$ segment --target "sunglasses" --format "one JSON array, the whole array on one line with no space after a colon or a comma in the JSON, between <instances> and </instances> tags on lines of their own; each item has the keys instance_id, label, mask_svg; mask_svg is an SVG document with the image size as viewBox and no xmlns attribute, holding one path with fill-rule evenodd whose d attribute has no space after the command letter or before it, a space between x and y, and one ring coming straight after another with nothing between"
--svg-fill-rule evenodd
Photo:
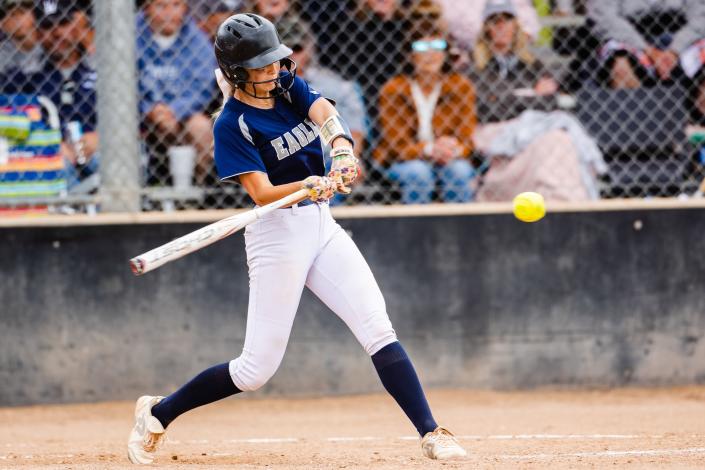
<instances>
[{"instance_id":1,"label":"sunglasses","mask_svg":"<svg viewBox=\"0 0 705 470\"><path fill-rule=\"evenodd\" d=\"M427 52L432 50L437 51L442 51L447 49L447 40L441 39L429 40L431 41L424 40L420 40L412 42L412 50L415 52Z\"/></svg>"}]
</instances>

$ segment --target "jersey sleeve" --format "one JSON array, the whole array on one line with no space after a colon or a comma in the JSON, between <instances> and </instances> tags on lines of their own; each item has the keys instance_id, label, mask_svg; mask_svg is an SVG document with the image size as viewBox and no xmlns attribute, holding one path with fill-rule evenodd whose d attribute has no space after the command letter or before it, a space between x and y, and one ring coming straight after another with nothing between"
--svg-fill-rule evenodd
<instances>
[{"instance_id":1,"label":"jersey sleeve","mask_svg":"<svg viewBox=\"0 0 705 470\"><path fill-rule=\"evenodd\" d=\"M297 76L294 79L294 83L289 91L289 95L293 106L301 115L301 116L308 117L309 110L312 104L318 99L322 97L320 93L309 85L305 80Z\"/></svg>"},{"instance_id":2,"label":"jersey sleeve","mask_svg":"<svg viewBox=\"0 0 705 470\"><path fill-rule=\"evenodd\" d=\"M222 182L245 173L256 172L266 173L266 168L253 141L248 127L244 120L244 115L240 115L236 123L222 116L217 119L214 126L214 155L217 171Z\"/></svg>"}]
</instances>

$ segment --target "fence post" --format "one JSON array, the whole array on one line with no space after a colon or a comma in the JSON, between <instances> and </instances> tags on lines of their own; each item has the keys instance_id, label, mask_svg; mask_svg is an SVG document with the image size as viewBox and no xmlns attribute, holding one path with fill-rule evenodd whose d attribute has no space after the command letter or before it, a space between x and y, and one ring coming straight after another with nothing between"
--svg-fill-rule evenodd
<instances>
[{"instance_id":1,"label":"fence post","mask_svg":"<svg viewBox=\"0 0 705 470\"><path fill-rule=\"evenodd\" d=\"M138 92L136 62L136 43L135 4L134 0L98 0L93 2L96 33L98 129L100 138L101 210L107 212L136 212L140 210L140 171L138 129Z\"/></svg>"}]
</instances>

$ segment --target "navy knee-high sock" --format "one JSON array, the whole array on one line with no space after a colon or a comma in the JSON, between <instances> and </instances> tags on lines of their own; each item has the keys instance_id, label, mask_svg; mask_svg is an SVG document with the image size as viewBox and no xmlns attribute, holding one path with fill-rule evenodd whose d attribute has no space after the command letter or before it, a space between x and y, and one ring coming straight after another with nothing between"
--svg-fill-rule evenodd
<instances>
[{"instance_id":1,"label":"navy knee-high sock","mask_svg":"<svg viewBox=\"0 0 705 470\"><path fill-rule=\"evenodd\" d=\"M374 365L385 389L389 392L412 422L421 436L436 429L437 425L433 417L415 370L405 351L399 342L395 342L386 346L371 357Z\"/></svg>"},{"instance_id":2,"label":"navy knee-high sock","mask_svg":"<svg viewBox=\"0 0 705 470\"><path fill-rule=\"evenodd\" d=\"M175 392L168 396L152 408L152 415L157 418L165 428L178 416L190 410L213 402L241 392L234 384L229 372L229 363L223 363L207 369L199 374Z\"/></svg>"}]
</instances>

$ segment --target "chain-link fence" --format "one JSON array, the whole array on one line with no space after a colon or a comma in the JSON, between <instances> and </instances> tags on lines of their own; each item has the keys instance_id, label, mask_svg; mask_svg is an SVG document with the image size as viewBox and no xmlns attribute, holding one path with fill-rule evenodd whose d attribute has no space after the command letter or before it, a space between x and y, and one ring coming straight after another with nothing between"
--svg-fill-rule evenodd
<instances>
[{"instance_id":1,"label":"chain-link fence","mask_svg":"<svg viewBox=\"0 0 705 470\"><path fill-rule=\"evenodd\" d=\"M55 211L123 211L242 207L252 203L238 184L220 183L213 160L212 115L223 102L212 73L216 66L212 44L218 25L231 14L248 11L270 18L277 26L283 42L293 49L299 72L321 94L332 99L352 130L365 173L351 195L335 201L339 204L365 204L506 201L525 189L541 192L548 199L574 201L602 198L697 195L705 158L705 88L702 71L705 60L705 2L698 0L652 2L644 0L357 0L110 0L0 0L0 214Z\"/></svg>"}]
</instances>

